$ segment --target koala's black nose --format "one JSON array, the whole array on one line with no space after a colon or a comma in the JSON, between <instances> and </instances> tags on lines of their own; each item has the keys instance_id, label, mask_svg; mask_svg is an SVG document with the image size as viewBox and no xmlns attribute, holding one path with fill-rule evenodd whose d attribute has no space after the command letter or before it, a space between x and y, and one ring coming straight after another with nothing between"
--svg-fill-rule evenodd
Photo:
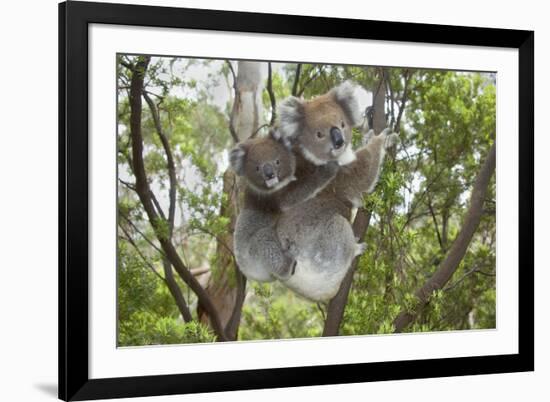
<instances>
[{"instance_id":1,"label":"koala's black nose","mask_svg":"<svg viewBox=\"0 0 550 402\"><path fill-rule=\"evenodd\" d=\"M264 174L267 179L272 179L274 176L275 178L275 172L273 167L272 164L268 163L265 163L262 168Z\"/></svg>"},{"instance_id":2,"label":"koala's black nose","mask_svg":"<svg viewBox=\"0 0 550 402\"><path fill-rule=\"evenodd\" d=\"M330 130L330 134L331 140L333 144L336 149L340 148L344 143L344 139L341 130L337 127L332 127Z\"/></svg>"}]
</instances>

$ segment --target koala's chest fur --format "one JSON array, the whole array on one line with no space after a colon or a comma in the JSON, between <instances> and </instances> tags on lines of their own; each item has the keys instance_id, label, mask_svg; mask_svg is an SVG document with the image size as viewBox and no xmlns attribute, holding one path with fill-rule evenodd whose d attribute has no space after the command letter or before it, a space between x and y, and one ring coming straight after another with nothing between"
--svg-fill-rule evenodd
<instances>
[{"instance_id":1,"label":"koala's chest fur","mask_svg":"<svg viewBox=\"0 0 550 402\"><path fill-rule=\"evenodd\" d=\"M244 200L243 204L245 209L251 209L264 212L273 214L280 212L276 193L270 194L262 194L255 191L249 188L247 188L244 193Z\"/></svg>"},{"instance_id":2,"label":"koala's chest fur","mask_svg":"<svg viewBox=\"0 0 550 402\"><path fill-rule=\"evenodd\" d=\"M336 208L338 213L346 217L350 216L351 212L351 208L355 206L352 200L353 197L361 198L360 191L356 194L349 185L350 184L348 179L351 174L361 174L344 165L332 181L316 195L316 203L327 207ZM299 180L310 175L315 174L316 166L314 165L301 155L299 153L296 157L296 176Z\"/></svg>"}]
</instances>

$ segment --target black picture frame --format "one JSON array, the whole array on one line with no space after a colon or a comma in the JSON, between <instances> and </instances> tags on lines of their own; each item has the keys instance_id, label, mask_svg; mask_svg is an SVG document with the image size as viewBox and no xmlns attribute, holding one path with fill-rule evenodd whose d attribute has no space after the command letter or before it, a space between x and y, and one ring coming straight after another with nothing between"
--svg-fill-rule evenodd
<instances>
[{"instance_id":1,"label":"black picture frame","mask_svg":"<svg viewBox=\"0 0 550 402\"><path fill-rule=\"evenodd\" d=\"M80 400L283 387L450 376L529 371L534 370L534 82L534 32L528 31L328 18L130 5L70 1L59 5L59 398L66 400ZM516 48L519 52L519 234L519 330L518 354L434 359L220 372L96 379L89 379L88 322L88 104L88 25L92 23L157 27L184 28L235 32L264 33L411 42Z\"/></svg>"}]
</instances>

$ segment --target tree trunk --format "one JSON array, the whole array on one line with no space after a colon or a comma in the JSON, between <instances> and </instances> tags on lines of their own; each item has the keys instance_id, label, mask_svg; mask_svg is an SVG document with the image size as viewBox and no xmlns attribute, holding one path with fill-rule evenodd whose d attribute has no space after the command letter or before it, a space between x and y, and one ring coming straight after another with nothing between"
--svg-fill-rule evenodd
<instances>
[{"instance_id":1,"label":"tree trunk","mask_svg":"<svg viewBox=\"0 0 550 402\"><path fill-rule=\"evenodd\" d=\"M329 303L322 336L338 336L344 312L354 275L358 263L359 255L353 261L349 270L343 280L338 292ZM382 73L380 80L374 91L373 107L374 107L373 128L375 133L379 133L386 127L385 108L385 80ZM353 230L356 238L363 239L370 223L371 212L361 207L357 212L353 225Z\"/></svg>"},{"instance_id":2,"label":"tree trunk","mask_svg":"<svg viewBox=\"0 0 550 402\"><path fill-rule=\"evenodd\" d=\"M222 323L229 339L236 340L238 335L238 328L245 295L246 279L239 271L234 260L233 251L233 236L235 223L239 208L239 185L236 177L232 170L225 171L223 190L227 197L227 203L220 208L220 216L228 217L230 221L228 231L219 237L217 247L217 265L207 284L206 289L216 307ZM250 137L255 136L261 124L262 110L261 94L263 89L262 84L261 63L240 61L238 65L237 75L234 79L235 98L230 119L230 130L235 140L242 141ZM209 323L209 317L199 304L198 312L201 321Z\"/></svg>"}]
</instances>

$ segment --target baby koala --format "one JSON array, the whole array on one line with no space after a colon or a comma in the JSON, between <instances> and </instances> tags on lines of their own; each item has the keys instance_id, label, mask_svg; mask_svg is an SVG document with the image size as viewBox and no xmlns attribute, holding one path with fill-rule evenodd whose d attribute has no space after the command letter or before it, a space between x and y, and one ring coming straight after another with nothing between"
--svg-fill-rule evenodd
<instances>
[{"instance_id":1,"label":"baby koala","mask_svg":"<svg viewBox=\"0 0 550 402\"><path fill-rule=\"evenodd\" d=\"M296 177L296 163L291 144L281 138L277 131L271 131L268 136L250 139L240 143L230 152L230 166L245 182L243 206L237 218L234 236L234 250L236 261L241 271L248 279L263 282L268 282L278 279L284 281L292 276L296 263L290 244L281 244L277 235L275 226L282 211L314 197L335 177L338 171L338 163L334 161L329 162L302 176Z\"/></svg>"}]
</instances>

